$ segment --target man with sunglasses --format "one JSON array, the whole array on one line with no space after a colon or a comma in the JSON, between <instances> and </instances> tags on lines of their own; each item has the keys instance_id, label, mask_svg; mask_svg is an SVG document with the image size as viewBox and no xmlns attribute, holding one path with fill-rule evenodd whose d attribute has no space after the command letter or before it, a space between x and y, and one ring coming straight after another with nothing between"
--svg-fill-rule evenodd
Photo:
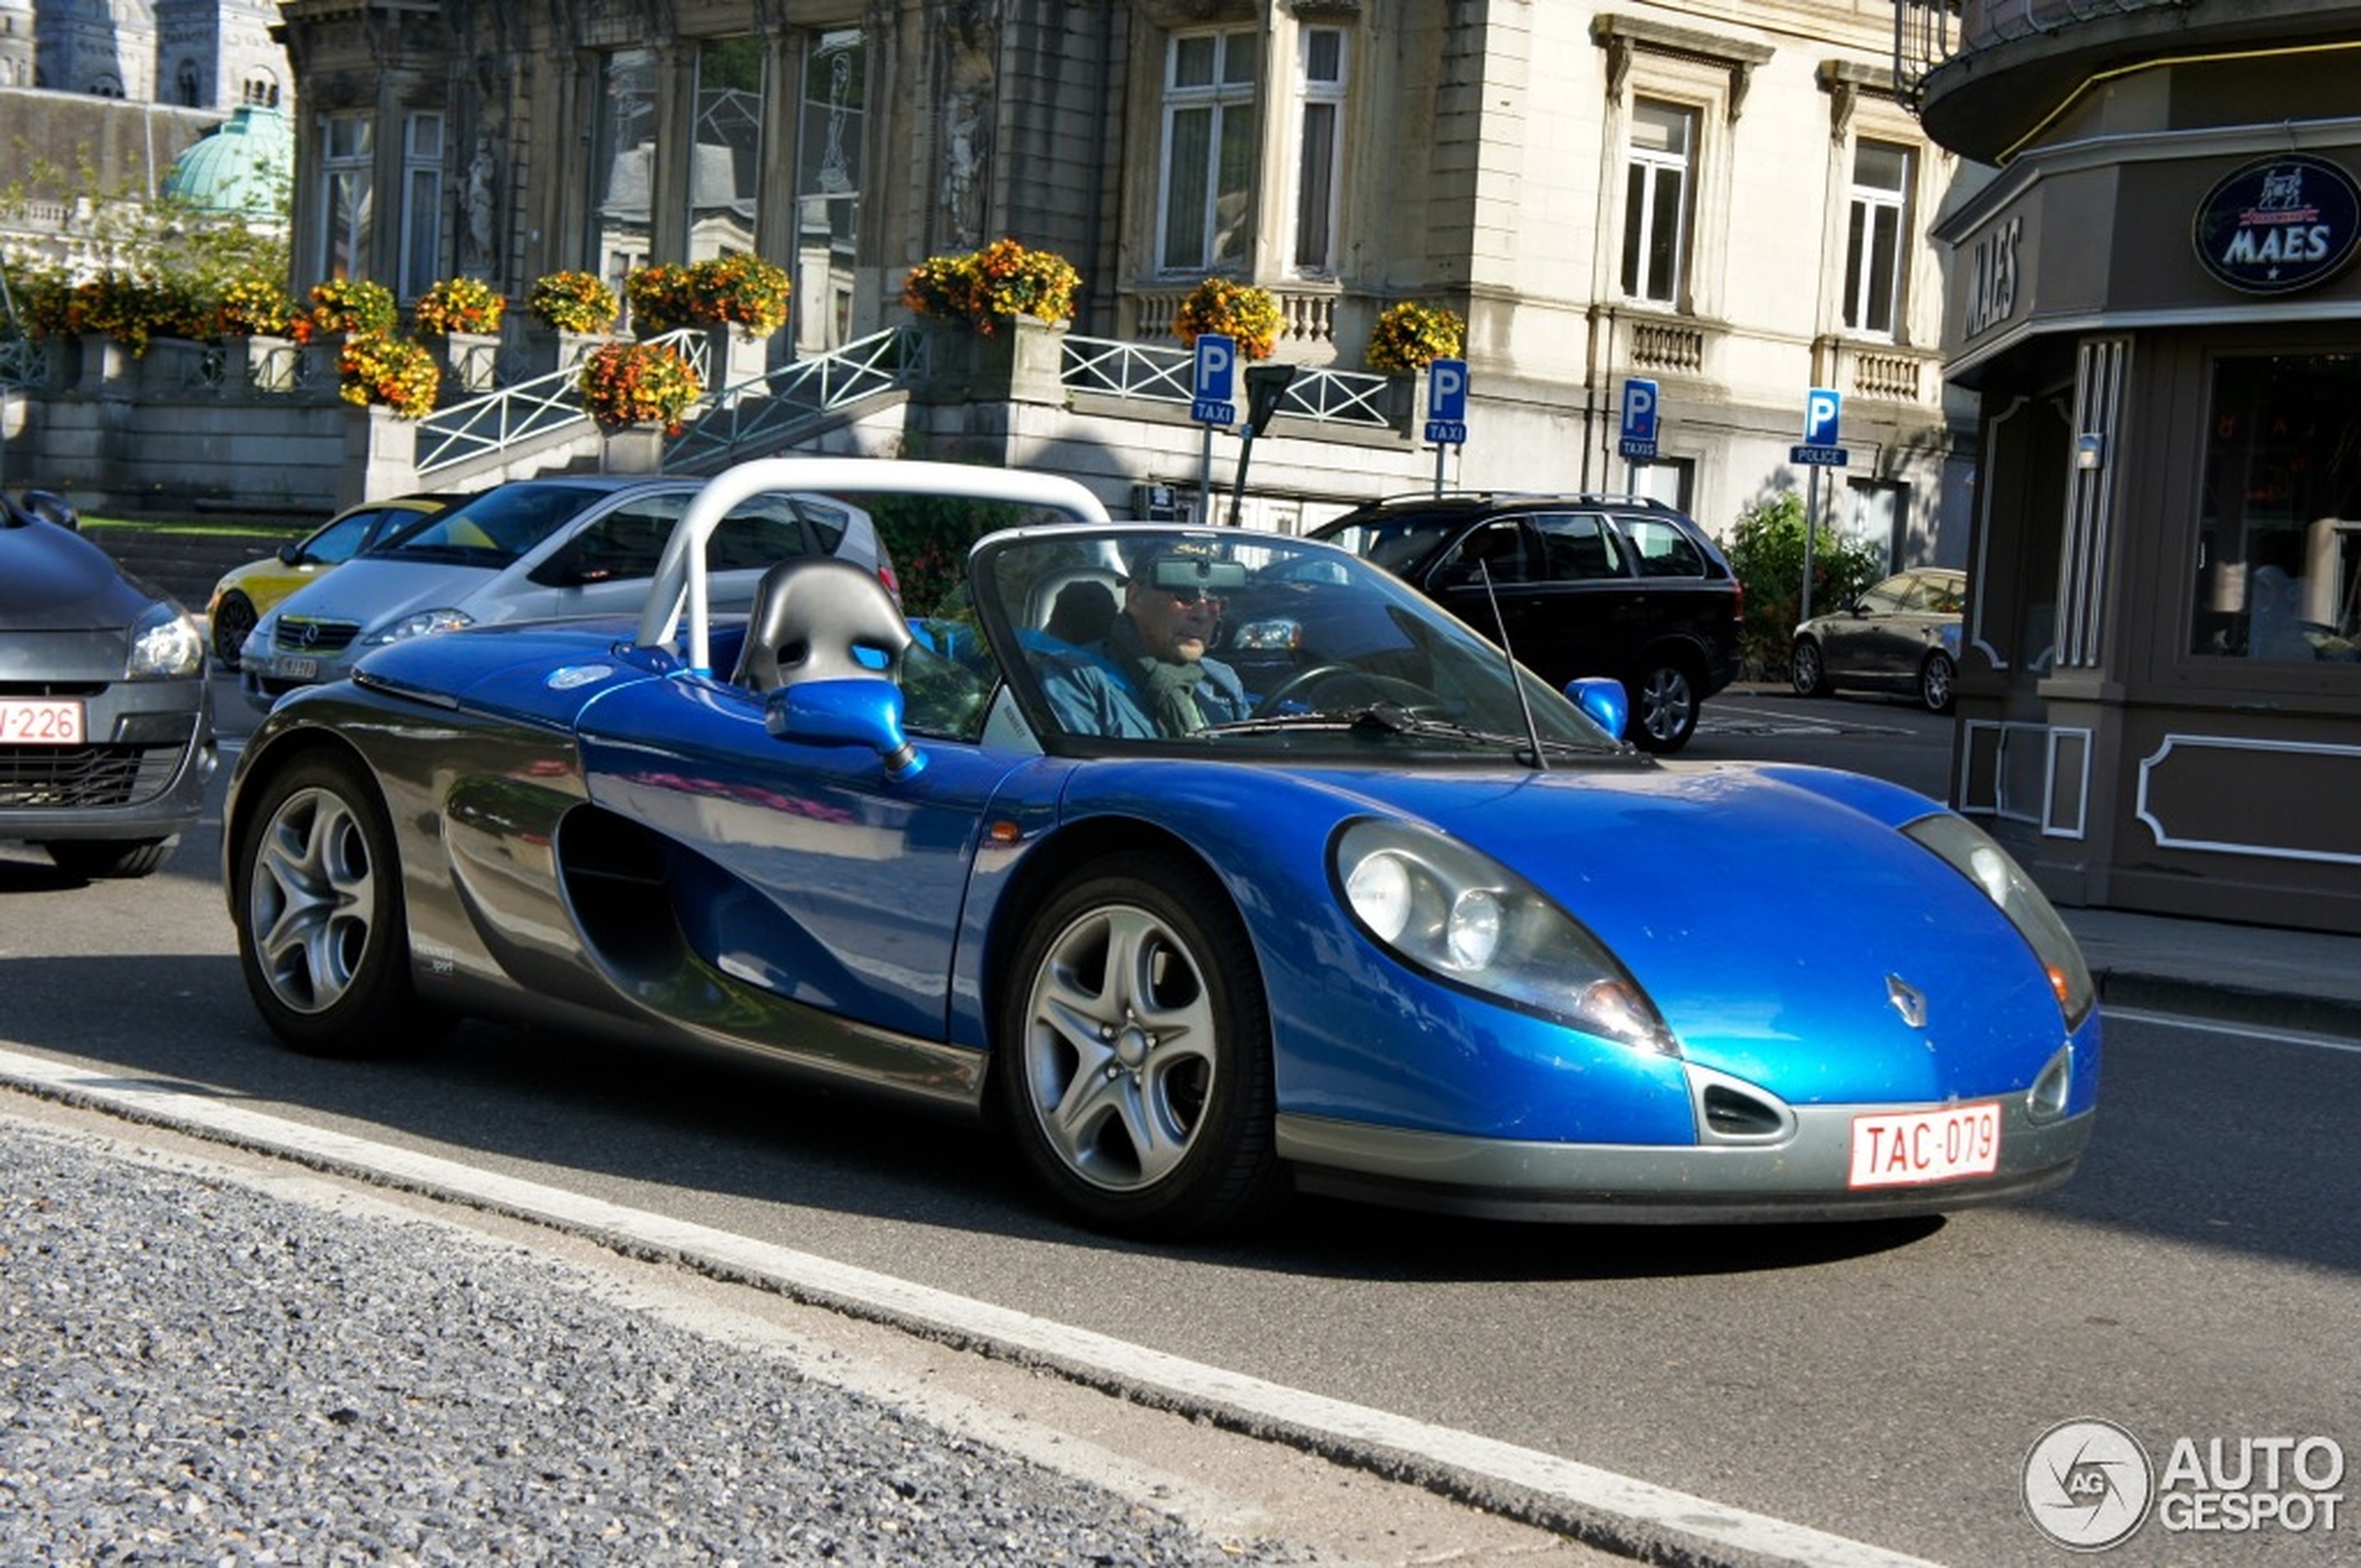
<instances>
[{"instance_id":1,"label":"man with sunglasses","mask_svg":"<svg viewBox=\"0 0 2361 1568\"><path fill-rule=\"evenodd\" d=\"M1062 726L1071 732L1121 738L1179 736L1249 716L1253 705L1230 665L1207 656L1219 633L1224 600L1219 589L1240 570L1207 543L1154 541L1135 550L1127 563L1122 606L1102 639L1070 656L1054 656L1044 673L1043 691Z\"/></svg>"}]
</instances>

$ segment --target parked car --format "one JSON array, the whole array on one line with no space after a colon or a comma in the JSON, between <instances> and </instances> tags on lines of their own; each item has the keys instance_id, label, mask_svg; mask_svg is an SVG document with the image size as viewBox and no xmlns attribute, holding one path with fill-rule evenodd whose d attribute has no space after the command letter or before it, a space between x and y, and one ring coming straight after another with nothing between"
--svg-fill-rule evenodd
<instances>
[{"instance_id":1,"label":"parked car","mask_svg":"<svg viewBox=\"0 0 2361 1568\"><path fill-rule=\"evenodd\" d=\"M1927 567L1894 574L1868 587L1839 612L1812 618L1798 627L1791 655L1792 681L1798 693L1814 697L1840 689L1889 691L1913 694L1930 711L1946 714L1952 709L1966 593L1964 572Z\"/></svg>"},{"instance_id":2,"label":"parked car","mask_svg":"<svg viewBox=\"0 0 2361 1568\"><path fill-rule=\"evenodd\" d=\"M339 513L301 540L281 546L273 555L238 566L219 578L208 600L207 616L216 664L228 672L239 671L242 647L262 614L295 591L355 555L387 542L395 534L467 497L461 494L416 494L362 503Z\"/></svg>"},{"instance_id":3,"label":"parked car","mask_svg":"<svg viewBox=\"0 0 2361 1568\"><path fill-rule=\"evenodd\" d=\"M297 1049L346 1057L416 1046L459 1011L679 1047L727 1044L845 1086L1000 1123L1044 1191L1078 1220L1131 1234L1195 1234L1248 1223L1293 1187L1496 1216L1623 1220L1843 1218L1949 1210L2044 1189L2073 1170L2095 1120L2101 1025L2088 968L2042 894L1983 832L1933 800L1872 779L1793 766L1669 769L1618 739L1625 693L1605 679L1562 695L1392 575L1330 546L1261 532L1113 523L1080 485L1024 471L905 462L787 458L727 469L687 508L637 618L506 625L396 641L281 704L244 745L225 809L225 889L246 987L267 1024ZM746 617L711 615L689 589L686 563L753 498L807 485L837 494L891 490L1025 502L1079 520L989 534L965 560L965 597L914 623L868 570L811 554L773 569ZM1230 659L1246 652L1265 671L1249 692Z\"/></svg>"},{"instance_id":4,"label":"parked car","mask_svg":"<svg viewBox=\"0 0 2361 1568\"><path fill-rule=\"evenodd\" d=\"M263 712L292 689L341 677L364 652L408 638L478 624L615 613L638 608L674 524L701 486L695 478L545 477L500 484L380 543L289 597L262 616L242 650L241 690L250 705ZM893 589L893 565L868 513L849 503L811 493L779 493L752 497L708 541L708 586L715 607L745 609L763 570L779 560L803 555L832 555L856 563Z\"/></svg>"},{"instance_id":5,"label":"parked car","mask_svg":"<svg viewBox=\"0 0 2361 1568\"><path fill-rule=\"evenodd\" d=\"M79 534L73 510L53 496L33 491L20 499L0 497L0 839L37 844L59 868L87 878L147 876L165 863L179 837L198 821L217 758L203 633L179 605L125 573L107 552Z\"/></svg>"},{"instance_id":6,"label":"parked car","mask_svg":"<svg viewBox=\"0 0 2361 1568\"><path fill-rule=\"evenodd\" d=\"M1652 752L1677 753L1693 735L1703 702L1728 685L1737 673L1742 590L1725 557L1707 534L1679 510L1650 498L1588 494L1457 494L1391 498L1364 506L1312 532L1398 574L1556 686L1584 677L1613 676L1629 693L1629 740Z\"/></svg>"}]
</instances>

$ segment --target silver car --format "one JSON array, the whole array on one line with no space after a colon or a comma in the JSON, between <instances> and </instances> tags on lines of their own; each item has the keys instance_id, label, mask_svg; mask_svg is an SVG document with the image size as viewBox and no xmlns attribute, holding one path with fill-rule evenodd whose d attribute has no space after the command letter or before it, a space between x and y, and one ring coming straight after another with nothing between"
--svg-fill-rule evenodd
<instances>
[{"instance_id":1,"label":"silver car","mask_svg":"<svg viewBox=\"0 0 2361 1568\"><path fill-rule=\"evenodd\" d=\"M414 637L469 626L548 618L638 614L666 540L703 481L688 478L551 477L513 481L492 488L387 544L371 548L291 595L261 618L241 650L241 688L250 705L266 712L290 690L343 678L368 651ZM716 611L746 610L764 570L783 560L824 553L875 572L890 591L897 588L890 559L867 511L838 499L798 493L770 493L744 502L716 531L707 549L710 605Z\"/></svg>"}]
</instances>

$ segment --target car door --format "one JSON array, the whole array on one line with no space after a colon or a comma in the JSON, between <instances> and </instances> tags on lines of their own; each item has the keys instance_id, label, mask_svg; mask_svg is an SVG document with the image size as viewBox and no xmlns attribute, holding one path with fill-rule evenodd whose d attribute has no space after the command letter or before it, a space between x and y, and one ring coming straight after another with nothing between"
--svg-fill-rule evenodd
<instances>
[{"instance_id":1,"label":"car door","mask_svg":"<svg viewBox=\"0 0 2361 1568\"><path fill-rule=\"evenodd\" d=\"M577 734L589 797L695 856L673 873L697 880L694 941L724 975L788 1005L859 1025L934 1041L947 1037L952 961L983 816L1002 781L1023 758L968 743L929 739L924 771L890 781L878 756L863 746L796 744L770 734L758 695L718 679L644 682L607 694L582 714ZM820 1056L832 1049L784 1028L773 1033L786 1055ZM734 1014L732 1032L760 1034L763 1025Z\"/></svg>"},{"instance_id":2,"label":"car door","mask_svg":"<svg viewBox=\"0 0 2361 1568\"><path fill-rule=\"evenodd\" d=\"M1915 578L1909 574L1896 574L1862 592L1846 611L1830 619L1823 640L1827 670L1838 678L1882 683L1892 683L1904 666L1898 625L1906 597Z\"/></svg>"},{"instance_id":3,"label":"car door","mask_svg":"<svg viewBox=\"0 0 2361 1568\"><path fill-rule=\"evenodd\" d=\"M1496 643L1504 637L1518 660L1555 685L1581 676L1612 673L1624 626L1633 611L1634 587L1620 542L1602 515L1541 509L1493 517L1469 531L1442 555L1426 577L1430 596Z\"/></svg>"}]
</instances>

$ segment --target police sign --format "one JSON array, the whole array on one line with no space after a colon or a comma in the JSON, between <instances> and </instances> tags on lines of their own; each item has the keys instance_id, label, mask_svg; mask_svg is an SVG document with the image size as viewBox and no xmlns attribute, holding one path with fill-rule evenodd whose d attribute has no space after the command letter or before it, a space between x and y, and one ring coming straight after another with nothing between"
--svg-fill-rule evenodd
<instances>
[{"instance_id":1,"label":"police sign","mask_svg":"<svg viewBox=\"0 0 2361 1568\"><path fill-rule=\"evenodd\" d=\"M1468 369L1465 360L1439 358L1430 362L1428 381L1429 414L1424 431L1425 441L1437 445L1463 445L1467 441Z\"/></svg>"},{"instance_id":2,"label":"police sign","mask_svg":"<svg viewBox=\"0 0 2361 1568\"><path fill-rule=\"evenodd\" d=\"M1631 462L1654 462L1657 455L1657 425L1658 384L1651 379L1626 378L1621 398L1621 426L1618 448L1619 455Z\"/></svg>"},{"instance_id":3,"label":"police sign","mask_svg":"<svg viewBox=\"0 0 2361 1568\"><path fill-rule=\"evenodd\" d=\"M1194 343L1192 419L1210 426L1228 427L1236 424L1235 388L1237 351L1235 337L1227 335L1207 333L1198 335Z\"/></svg>"},{"instance_id":4,"label":"police sign","mask_svg":"<svg viewBox=\"0 0 2361 1568\"><path fill-rule=\"evenodd\" d=\"M1817 467L1824 466L1843 467L1849 464L1849 454L1839 442L1842 399L1839 390L1814 387L1807 395L1802 443L1790 448L1790 461L1800 466Z\"/></svg>"}]
</instances>

